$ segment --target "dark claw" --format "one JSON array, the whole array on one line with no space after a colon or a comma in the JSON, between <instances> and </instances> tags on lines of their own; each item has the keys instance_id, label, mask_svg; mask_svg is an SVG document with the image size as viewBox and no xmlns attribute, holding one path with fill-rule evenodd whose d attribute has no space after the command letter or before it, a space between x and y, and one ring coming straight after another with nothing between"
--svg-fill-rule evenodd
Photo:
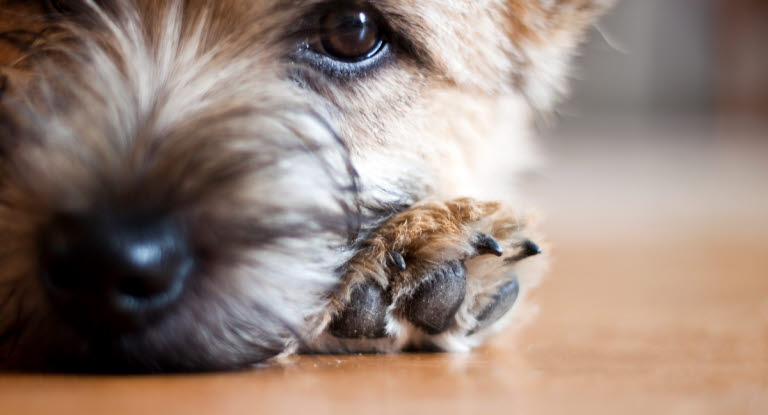
<instances>
[{"instance_id":1,"label":"dark claw","mask_svg":"<svg viewBox=\"0 0 768 415\"><path fill-rule=\"evenodd\" d=\"M388 266L397 268L401 271L406 271L406 263L402 255L395 251L388 251L389 257L387 263Z\"/></svg>"},{"instance_id":2,"label":"dark claw","mask_svg":"<svg viewBox=\"0 0 768 415\"><path fill-rule=\"evenodd\" d=\"M523 248L521 254L518 254L522 257L521 259L541 254L542 252L541 248L536 244L530 240L526 240L521 247Z\"/></svg>"},{"instance_id":3,"label":"dark claw","mask_svg":"<svg viewBox=\"0 0 768 415\"><path fill-rule=\"evenodd\" d=\"M484 233L478 233L475 237L473 244L477 251L477 255L492 254L496 256L503 256L503 250L497 241L492 237Z\"/></svg>"},{"instance_id":4,"label":"dark claw","mask_svg":"<svg viewBox=\"0 0 768 415\"><path fill-rule=\"evenodd\" d=\"M542 252L541 248L533 242L529 240L525 240L520 246L521 250L518 254L512 257L505 259L505 263L513 263L529 257L535 256L541 254Z\"/></svg>"}]
</instances>

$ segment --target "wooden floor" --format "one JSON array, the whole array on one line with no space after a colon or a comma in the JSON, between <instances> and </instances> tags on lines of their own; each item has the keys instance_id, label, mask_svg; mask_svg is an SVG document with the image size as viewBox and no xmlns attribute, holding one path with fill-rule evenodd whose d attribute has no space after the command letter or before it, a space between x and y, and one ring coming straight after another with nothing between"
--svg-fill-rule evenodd
<instances>
[{"instance_id":1,"label":"wooden floor","mask_svg":"<svg viewBox=\"0 0 768 415\"><path fill-rule=\"evenodd\" d=\"M530 199L544 207L555 262L546 282L534 292L540 311L537 319L521 332L500 334L490 345L469 354L439 354L299 357L282 367L269 367L244 373L197 376L137 377L92 377L0 375L0 414L165 413L300 413L304 414L377 413L636 414L768 414L768 136L763 128L716 130L709 126L669 125L639 127L620 123L612 126L562 131L543 141L550 159L545 172L526 181Z\"/></svg>"}]
</instances>

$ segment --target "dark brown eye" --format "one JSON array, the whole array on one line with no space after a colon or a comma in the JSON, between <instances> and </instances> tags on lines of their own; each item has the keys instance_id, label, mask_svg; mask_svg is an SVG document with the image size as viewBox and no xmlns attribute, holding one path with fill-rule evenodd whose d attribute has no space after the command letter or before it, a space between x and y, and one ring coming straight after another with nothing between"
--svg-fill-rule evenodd
<instances>
[{"instance_id":1,"label":"dark brown eye","mask_svg":"<svg viewBox=\"0 0 768 415\"><path fill-rule=\"evenodd\" d=\"M384 43L382 31L371 13L357 9L346 9L329 13L322 21L322 33L321 37L322 47L327 54L336 59L349 62L360 61L371 57L379 51Z\"/></svg>"}]
</instances>

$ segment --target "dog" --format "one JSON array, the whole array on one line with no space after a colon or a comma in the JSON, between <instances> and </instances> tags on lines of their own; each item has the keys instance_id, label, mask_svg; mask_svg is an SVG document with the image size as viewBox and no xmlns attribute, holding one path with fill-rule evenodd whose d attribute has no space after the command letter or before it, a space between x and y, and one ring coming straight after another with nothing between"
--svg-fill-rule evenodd
<instances>
[{"instance_id":1,"label":"dog","mask_svg":"<svg viewBox=\"0 0 768 415\"><path fill-rule=\"evenodd\" d=\"M395 352L406 350L467 351L525 314L524 296L540 278L548 260L529 214L513 206L508 178L530 165L532 150L529 138L533 120L549 112L564 93L569 61L590 23L611 4L609 0L24 0L0 0L0 362L8 370L143 372L234 370L292 353Z\"/></svg>"}]
</instances>

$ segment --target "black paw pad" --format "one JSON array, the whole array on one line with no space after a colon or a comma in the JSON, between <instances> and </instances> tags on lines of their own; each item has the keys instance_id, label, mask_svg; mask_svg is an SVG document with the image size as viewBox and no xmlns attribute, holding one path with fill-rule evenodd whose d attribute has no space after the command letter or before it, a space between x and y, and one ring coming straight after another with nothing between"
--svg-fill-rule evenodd
<instances>
[{"instance_id":1,"label":"black paw pad","mask_svg":"<svg viewBox=\"0 0 768 415\"><path fill-rule=\"evenodd\" d=\"M352 290L349 303L345 310L333 320L329 327L329 331L333 336L341 338L365 338L372 339L386 337L386 310L390 301L382 288L374 284L356 285Z\"/></svg>"},{"instance_id":2,"label":"black paw pad","mask_svg":"<svg viewBox=\"0 0 768 415\"><path fill-rule=\"evenodd\" d=\"M410 322L430 335L442 333L451 327L455 315L464 299L466 287L466 268L458 261L451 261L438 268L426 282L416 288L413 294L404 300L404 315Z\"/></svg>"},{"instance_id":3,"label":"black paw pad","mask_svg":"<svg viewBox=\"0 0 768 415\"><path fill-rule=\"evenodd\" d=\"M476 317L478 324L475 328L471 330L469 334L473 334L481 329L486 327L497 321L507 313L513 306L519 294L519 283L516 277L502 286L494 296L492 300Z\"/></svg>"}]
</instances>

